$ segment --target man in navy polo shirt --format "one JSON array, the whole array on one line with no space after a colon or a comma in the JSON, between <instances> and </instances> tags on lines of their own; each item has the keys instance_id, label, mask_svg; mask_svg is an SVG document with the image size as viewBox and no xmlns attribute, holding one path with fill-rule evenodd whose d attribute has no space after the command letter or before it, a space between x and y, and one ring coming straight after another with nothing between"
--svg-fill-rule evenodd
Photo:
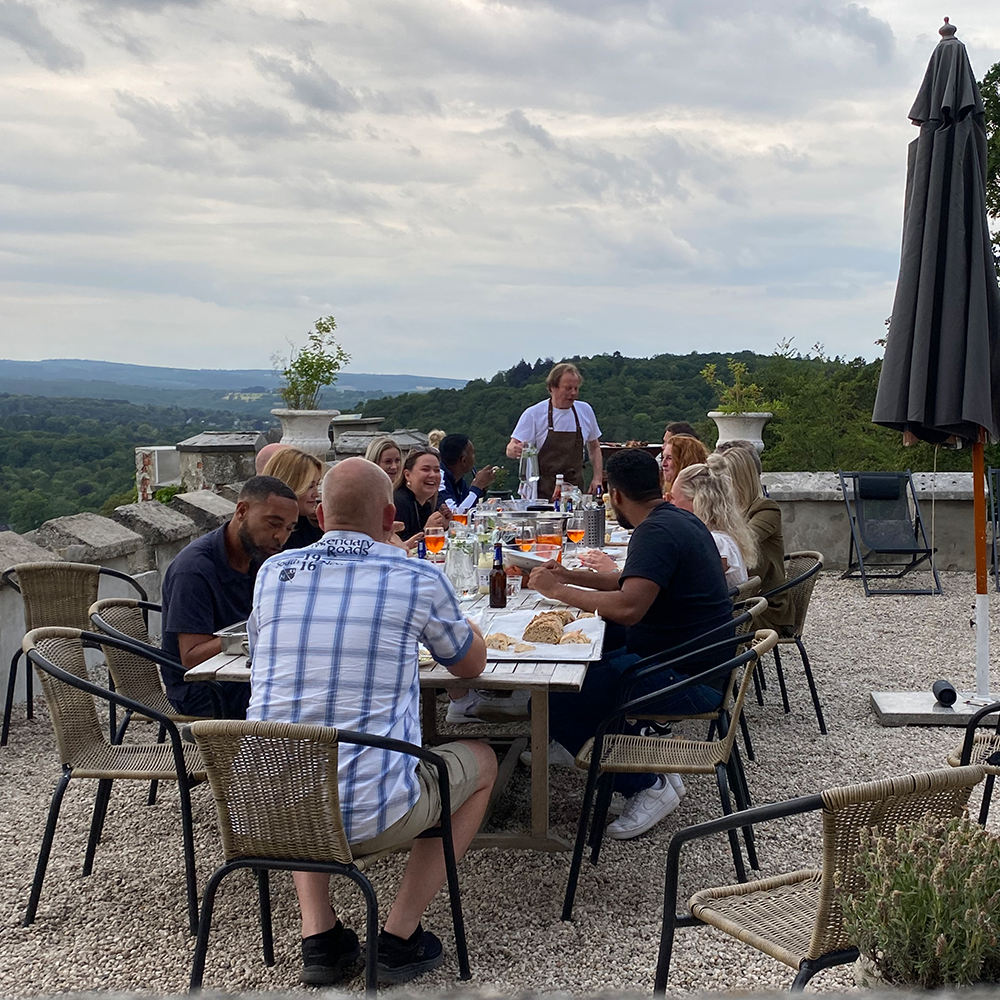
<instances>
[{"instance_id":1,"label":"man in navy polo shirt","mask_svg":"<svg viewBox=\"0 0 1000 1000\"><path fill-rule=\"evenodd\" d=\"M188 544L167 568L162 587L163 650L189 669L221 652L221 640L212 633L250 617L256 572L264 559L281 551L298 519L298 501L293 491L281 481L271 476L257 476L247 481L239 495L232 520ZM180 713L191 715L214 715L208 691L202 684L184 682L183 671L161 666L161 673L169 700ZM250 686L239 682L220 684L225 718L244 718L250 695Z\"/></svg>"},{"instance_id":2,"label":"man in navy polo shirt","mask_svg":"<svg viewBox=\"0 0 1000 1000\"><path fill-rule=\"evenodd\" d=\"M442 473L442 484L438 503L445 503L455 512L464 513L475 505L496 477L497 467L487 466L477 472L475 468L475 448L467 434L448 434L441 442L439 448ZM474 473L471 485L466 483L464 477L470 471Z\"/></svg>"}]
</instances>

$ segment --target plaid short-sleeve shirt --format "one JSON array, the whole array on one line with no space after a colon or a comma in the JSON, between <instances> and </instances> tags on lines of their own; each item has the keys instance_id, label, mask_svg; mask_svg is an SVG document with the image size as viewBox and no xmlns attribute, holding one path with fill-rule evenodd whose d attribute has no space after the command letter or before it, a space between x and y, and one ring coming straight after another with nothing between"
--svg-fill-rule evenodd
<instances>
[{"instance_id":1,"label":"plaid short-sleeve shirt","mask_svg":"<svg viewBox=\"0 0 1000 1000\"><path fill-rule=\"evenodd\" d=\"M435 565L407 557L401 550L357 532L332 531L312 545L270 557L258 572L250 624L252 694L247 719L325 725L420 744L418 643L425 644L440 664L450 665L464 658L474 637L448 580ZM406 813L417 801L416 759L377 749L342 745L339 757L339 778L342 813L349 842L356 843L376 836Z\"/></svg>"}]
</instances>

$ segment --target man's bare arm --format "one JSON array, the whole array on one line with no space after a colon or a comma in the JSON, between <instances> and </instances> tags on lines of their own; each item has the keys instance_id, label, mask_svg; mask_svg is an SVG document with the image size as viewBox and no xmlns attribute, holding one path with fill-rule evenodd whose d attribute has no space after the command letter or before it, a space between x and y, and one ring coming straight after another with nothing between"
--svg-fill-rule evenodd
<instances>
[{"instance_id":1,"label":"man's bare arm","mask_svg":"<svg viewBox=\"0 0 1000 1000\"><path fill-rule=\"evenodd\" d=\"M506 457L519 459L523 453L524 442L512 437L511 438L506 448Z\"/></svg>"},{"instance_id":2,"label":"man's bare arm","mask_svg":"<svg viewBox=\"0 0 1000 1000\"><path fill-rule=\"evenodd\" d=\"M590 492L593 493L595 487L599 485L603 486L603 470L602 457L599 438L587 442L588 451L593 469L593 475L590 487Z\"/></svg>"},{"instance_id":3,"label":"man's bare arm","mask_svg":"<svg viewBox=\"0 0 1000 1000\"><path fill-rule=\"evenodd\" d=\"M187 670L222 652L221 639L213 635L178 633L178 644L181 663Z\"/></svg>"},{"instance_id":4,"label":"man's bare arm","mask_svg":"<svg viewBox=\"0 0 1000 1000\"><path fill-rule=\"evenodd\" d=\"M604 592L583 590L560 582L545 566L532 571L530 580L531 586L542 595L559 601L584 611L595 612L604 618L626 626L637 624L649 609L660 590L659 584L641 577L628 577L619 590Z\"/></svg>"},{"instance_id":5,"label":"man's bare arm","mask_svg":"<svg viewBox=\"0 0 1000 1000\"><path fill-rule=\"evenodd\" d=\"M473 640L465 656L460 660L447 668L454 676L465 679L475 678L484 671L486 664L486 647L484 639L480 630L476 623L468 619L468 623L471 627L473 632Z\"/></svg>"}]
</instances>

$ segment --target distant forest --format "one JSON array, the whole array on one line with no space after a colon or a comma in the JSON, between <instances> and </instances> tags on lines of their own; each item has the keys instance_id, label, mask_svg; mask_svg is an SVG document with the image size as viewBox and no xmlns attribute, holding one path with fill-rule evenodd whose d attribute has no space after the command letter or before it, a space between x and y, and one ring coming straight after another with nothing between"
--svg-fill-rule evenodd
<instances>
[{"instance_id":1,"label":"distant forest","mask_svg":"<svg viewBox=\"0 0 1000 1000\"><path fill-rule=\"evenodd\" d=\"M85 511L99 512L129 500L135 483L134 448L143 445L176 443L206 429L228 429L244 425L231 413L172 407L142 406L116 400L66 399L0 394L0 523L20 532L31 530L50 518Z\"/></svg>"},{"instance_id":2,"label":"distant forest","mask_svg":"<svg viewBox=\"0 0 1000 1000\"><path fill-rule=\"evenodd\" d=\"M906 469L947 471L971 471L970 451L935 450L926 444L904 449L899 434L870 423L882 363L795 353L787 349L768 357L751 353L665 355L640 360L616 354L561 359L575 362L585 377L580 396L594 407L605 441L661 441L665 424L678 419L691 422L705 441L714 444L718 431L706 415L716 403L712 390L699 374L706 364L715 363L725 379L728 357L744 362L766 397L781 401L780 411L765 428L762 461L766 471L802 471ZM516 481L516 464L505 458L504 449L521 411L529 405L546 397L545 378L554 361L549 357L530 363L524 360L487 380L473 380L460 390L434 390L421 395L406 394L366 403L363 416L386 416L385 428L410 427L468 433L474 441L479 463L501 464L509 470L509 482ZM1000 463L1000 446L987 447L987 462Z\"/></svg>"},{"instance_id":3,"label":"distant forest","mask_svg":"<svg viewBox=\"0 0 1000 1000\"><path fill-rule=\"evenodd\" d=\"M108 511L129 500L134 486L134 448L141 445L174 444L204 429L269 428L272 419L221 410L143 405L117 400L0 395L0 523L23 533L50 518L82 511ZM780 410L765 429L765 470L904 469L970 471L969 451L935 451L927 445L904 449L899 435L870 423L881 363L785 352L769 356L741 353L734 357L746 363L766 397L780 400ZM662 355L644 360L614 354L572 358L585 376L581 396L594 406L605 441L659 441L668 420L690 420L708 443L715 443L715 426L706 416L716 400L699 372L709 362L726 372L726 354ZM362 411L364 416L385 416L385 430L407 427L469 433L476 446L479 463L504 464L514 482L517 465L504 457L504 449L521 410L546 396L544 379L553 362L548 358L523 361L487 380L474 380L461 389L439 389L368 401ZM1000 446L990 446L986 455L988 463L1000 466Z\"/></svg>"}]
</instances>

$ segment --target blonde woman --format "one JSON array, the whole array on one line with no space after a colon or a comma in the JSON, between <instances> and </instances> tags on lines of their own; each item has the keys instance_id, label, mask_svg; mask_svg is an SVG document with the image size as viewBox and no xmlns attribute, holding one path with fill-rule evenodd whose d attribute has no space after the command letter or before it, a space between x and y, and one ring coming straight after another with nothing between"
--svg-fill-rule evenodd
<instances>
[{"instance_id":1,"label":"blonde woman","mask_svg":"<svg viewBox=\"0 0 1000 1000\"><path fill-rule=\"evenodd\" d=\"M748 566L748 573L761 577L761 594L766 593L785 583L784 552L780 507L762 493L759 458L752 449L737 446L710 456L708 462L709 468L726 471L731 479L738 504L756 537L759 553L756 561ZM769 599L769 609L762 618L762 627L778 630L794 624L795 612L788 591Z\"/></svg>"},{"instance_id":2,"label":"blonde woman","mask_svg":"<svg viewBox=\"0 0 1000 1000\"><path fill-rule=\"evenodd\" d=\"M428 432L428 447L438 449L442 440L447 436L446 431L439 429L433 429Z\"/></svg>"},{"instance_id":3,"label":"blonde woman","mask_svg":"<svg viewBox=\"0 0 1000 1000\"><path fill-rule=\"evenodd\" d=\"M299 507L299 517L295 528L284 546L284 550L301 548L319 540L324 535L318 525L316 512L320 497L319 487L324 473L324 465L316 456L296 448L287 446L274 453L265 466L262 474L275 477L287 485L297 496Z\"/></svg>"},{"instance_id":4,"label":"blonde woman","mask_svg":"<svg viewBox=\"0 0 1000 1000\"><path fill-rule=\"evenodd\" d=\"M376 439L369 444L365 453L365 459L377 465L384 470L392 482L399 474L402 463L402 453L398 444L390 436L383 436Z\"/></svg>"},{"instance_id":5,"label":"blonde woman","mask_svg":"<svg viewBox=\"0 0 1000 1000\"><path fill-rule=\"evenodd\" d=\"M704 462L684 467L678 474L671 488L671 501L676 507L694 513L710 530L719 552L729 587L734 587L748 580L747 566L756 564L758 559L758 547L756 538L738 504L731 479L723 469L713 469Z\"/></svg>"}]
</instances>

